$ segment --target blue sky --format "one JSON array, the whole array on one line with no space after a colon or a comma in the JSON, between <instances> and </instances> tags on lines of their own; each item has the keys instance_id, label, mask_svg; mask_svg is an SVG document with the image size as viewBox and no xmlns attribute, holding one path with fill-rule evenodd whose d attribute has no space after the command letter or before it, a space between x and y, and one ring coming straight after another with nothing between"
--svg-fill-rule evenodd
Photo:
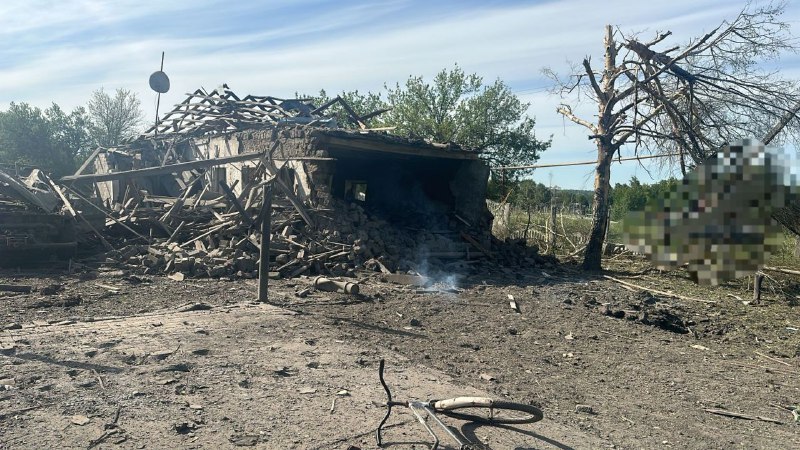
<instances>
[{"instance_id":1,"label":"blue sky","mask_svg":"<svg viewBox=\"0 0 800 450\"><path fill-rule=\"evenodd\" d=\"M378 0L370 2L303 0L286 1L148 0L64 0L60 1L6 0L0 3L0 16L5 18L0 34L0 109L15 101L46 107L53 101L68 109L84 104L95 88L126 88L138 92L149 121L154 117L156 95L147 86L148 75L158 68L162 49L166 53L165 70L171 78L172 90L162 97L162 112L184 99L184 94L201 86L210 89L226 83L237 93L291 97L296 92L376 90L412 75L430 76L457 62L465 71L478 73L487 80L502 79L531 106L528 113L537 118L537 134L544 139L553 135L553 147L542 155L541 164L594 159L595 151L584 129L562 119L554 110L561 100L545 92L550 83L540 73L545 65L566 74L570 61L580 62L587 54L601 60L603 27L607 22L649 36L657 31L672 30L675 44L713 29L724 19L733 18L745 3L741 1L699 0L646 1L640 2L606 0L599 6L595 0L536 1L456 1ZM591 165L537 170L534 178L566 188L592 189ZM612 183L625 182L634 174L646 183L652 179L637 163L622 163L612 167ZM800 58L794 55L777 62L785 76L800 77ZM800 23L800 2L789 2L785 17L796 30ZM647 165L656 180L665 175L653 164ZM587 118L594 112L590 104L577 111Z\"/></svg>"}]
</instances>

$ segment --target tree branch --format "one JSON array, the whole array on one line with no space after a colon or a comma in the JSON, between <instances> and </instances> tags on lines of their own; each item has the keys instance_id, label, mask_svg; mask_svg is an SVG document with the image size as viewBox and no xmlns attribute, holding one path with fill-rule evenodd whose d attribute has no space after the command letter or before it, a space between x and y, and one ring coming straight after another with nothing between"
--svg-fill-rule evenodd
<instances>
[{"instance_id":1,"label":"tree branch","mask_svg":"<svg viewBox=\"0 0 800 450\"><path fill-rule=\"evenodd\" d=\"M566 117L570 120L575 123L583 126L589 129L596 134L597 130L596 126L583 119L579 118L573 114L570 106L563 104L558 107L556 111Z\"/></svg>"},{"instance_id":2,"label":"tree branch","mask_svg":"<svg viewBox=\"0 0 800 450\"><path fill-rule=\"evenodd\" d=\"M587 75L590 81L591 85L599 99L604 100L607 98L606 93L602 91L597 81L594 73L591 67L589 58L584 58L583 63Z\"/></svg>"}]
</instances>

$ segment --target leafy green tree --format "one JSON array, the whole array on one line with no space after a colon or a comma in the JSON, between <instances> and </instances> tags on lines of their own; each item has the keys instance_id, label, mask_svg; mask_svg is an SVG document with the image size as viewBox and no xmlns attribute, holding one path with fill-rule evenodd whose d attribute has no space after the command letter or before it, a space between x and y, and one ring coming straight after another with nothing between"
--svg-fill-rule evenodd
<instances>
[{"instance_id":1,"label":"leafy green tree","mask_svg":"<svg viewBox=\"0 0 800 450\"><path fill-rule=\"evenodd\" d=\"M102 147L113 147L137 135L143 119L143 114L140 101L134 92L121 88L117 89L113 97L108 94L102 88L93 92L92 96L87 105L88 113L91 122L90 133L96 144Z\"/></svg>"},{"instance_id":2,"label":"leafy green tree","mask_svg":"<svg viewBox=\"0 0 800 450\"><path fill-rule=\"evenodd\" d=\"M0 162L7 164L19 164L39 167L56 175L62 175L73 171L76 164L91 146L88 131L88 120L84 108L77 108L68 115L56 104L43 111L26 103L11 103L7 111L0 112Z\"/></svg>"},{"instance_id":3,"label":"leafy green tree","mask_svg":"<svg viewBox=\"0 0 800 450\"><path fill-rule=\"evenodd\" d=\"M481 77L475 74L467 75L457 64L452 70L444 69L436 75L431 84L421 77L411 76L404 84L396 83L394 87L385 86L386 99L381 93L342 92L339 96L347 102L358 115L362 116L378 110L390 108L386 113L368 119L365 124L371 127L396 126L392 133L411 138L430 140L436 142L452 142L479 151L493 168L512 165L528 165L538 160L540 153L550 147L552 140L542 141L537 139L534 130L535 120L525 115L530 104L522 102L500 79L486 86ZM504 197L509 191L509 187L528 171L522 170L508 170L505 174L506 183L491 182L490 197ZM355 125L340 105L333 105L328 114L335 116L340 126L352 129ZM332 99L323 89L317 96L298 96L312 99L315 106L321 106ZM499 171L494 178L503 178Z\"/></svg>"},{"instance_id":4,"label":"leafy green tree","mask_svg":"<svg viewBox=\"0 0 800 450\"><path fill-rule=\"evenodd\" d=\"M80 163L87 158L91 151L95 146L92 138L90 134L90 121L85 107L77 107L70 114L66 114L57 104L53 103L52 106L45 111L45 115L51 124L52 140L56 142L65 155L66 158L76 164Z\"/></svg>"},{"instance_id":5,"label":"leafy green tree","mask_svg":"<svg viewBox=\"0 0 800 450\"><path fill-rule=\"evenodd\" d=\"M421 77L410 77L404 85L396 84L394 88L387 87L387 102L392 109L383 118L385 123L397 126L395 133L413 138L427 139L439 142L452 142L480 151L492 167L532 164L538 159L540 153L550 147L551 140L541 141L537 139L534 130L535 120L524 114L530 105L521 101L500 79L486 86L482 78L475 74L467 75L457 64L452 70L444 69L429 83ZM510 179L517 179L526 171L508 171L505 175Z\"/></svg>"}]
</instances>

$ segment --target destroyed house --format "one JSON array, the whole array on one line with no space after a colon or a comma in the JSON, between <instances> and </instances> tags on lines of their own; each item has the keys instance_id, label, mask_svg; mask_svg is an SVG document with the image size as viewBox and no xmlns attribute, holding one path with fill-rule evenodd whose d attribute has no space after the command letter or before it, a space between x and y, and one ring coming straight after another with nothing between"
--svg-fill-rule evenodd
<instances>
[{"instance_id":1,"label":"destroyed house","mask_svg":"<svg viewBox=\"0 0 800 450\"><path fill-rule=\"evenodd\" d=\"M144 193L152 200L189 194L207 197L224 195L228 189L248 208L257 192L252 188L265 178L276 178L285 185L302 201L314 207L327 207L335 199L358 204L371 213L397 224L444 228L454 224L477 231L477 235L488 238L491 227L491 215L484 204L489 169L477 153L450 143L442 144L403 138L386 133L387 129L369 130L363 119L376 113L359 116L339 98L317 108L306 101L250 96L240 98L226 88L208 93L198 90L162 118L159 123L128 144L112 149L98 149L75 175L62 179L70 183L93 182L95 192L109 208L129 202L132 197ZM358 129L339 129L336 120L323 114L335 102L341 102Z\"/></svg>"}]
</instances>

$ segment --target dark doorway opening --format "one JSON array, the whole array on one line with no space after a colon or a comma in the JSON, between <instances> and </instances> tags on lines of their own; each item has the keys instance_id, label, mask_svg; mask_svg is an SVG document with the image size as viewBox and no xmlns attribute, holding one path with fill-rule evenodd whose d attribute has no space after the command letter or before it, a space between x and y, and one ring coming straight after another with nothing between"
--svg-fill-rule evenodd
<instances>
[{"instance_id":1,"label":"dark doorway opening","mask_svg":"<svg viewBox=\"0 0 800 450\"><path fill-rule=\"evenodd\" d=\"M385 217L395 223L415 224L417 226L446 225L455 208L455 197L452 191L451 183L463 161L443 158L410 157L378 152L367 152L338 150L330 150L331 156L337 159L332 182L332 192L334 197L361 204L371 212Z\"/></svg>"}]
</instances>

